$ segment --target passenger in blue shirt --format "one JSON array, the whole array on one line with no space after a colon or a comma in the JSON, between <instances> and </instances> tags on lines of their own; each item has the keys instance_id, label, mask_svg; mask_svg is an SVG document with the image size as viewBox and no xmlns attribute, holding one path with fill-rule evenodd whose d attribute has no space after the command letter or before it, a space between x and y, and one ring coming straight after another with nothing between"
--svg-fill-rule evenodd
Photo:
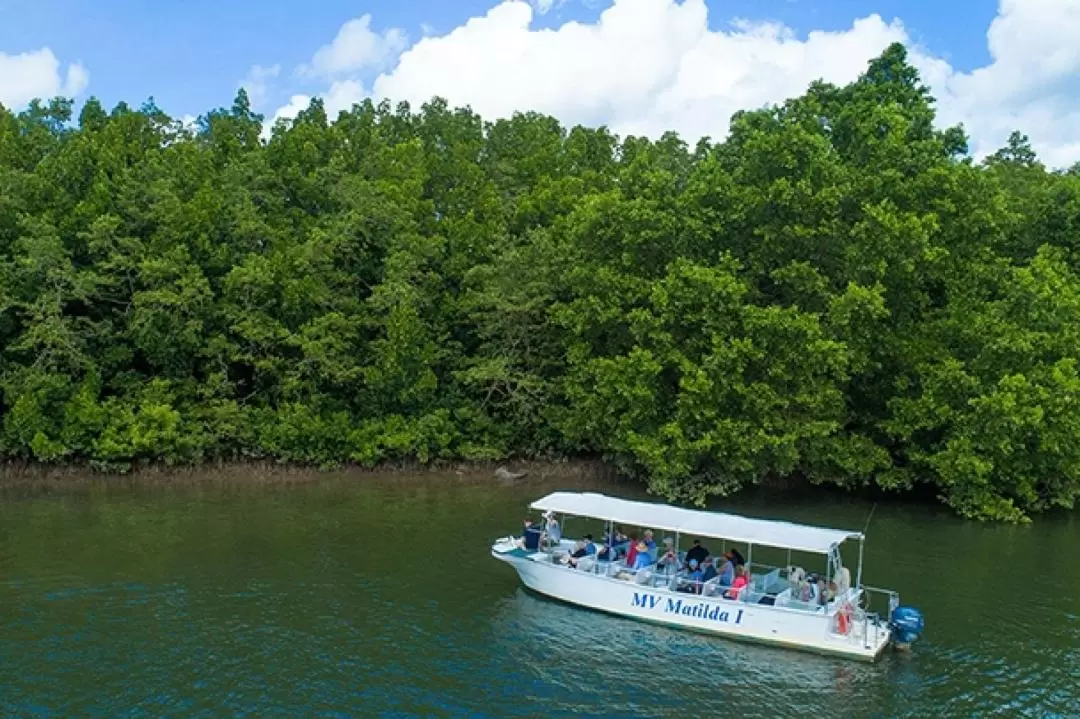
<instances>
[{"instance_id":1,"label":"passenger in blue shirt","mask_svg":"<svg viewBox=\"0 0 1080 719\"><path fill-rule=\"evenodd\" d=\"M523 519L524 531L518 545L527 551L538 551L540 540L542 533L540 529L536 527L530 518Z\"/></svg>"},{"instance_id":2,"label":"passenger in blue shirt","mask_svg":"<svg viewBox=\"0 0 1080 719\"><path fill-rule=\"evenodd\" d=\"M584 538L586 542L586 555L597 555L597 548L593 538L593 534L585 534Z\"/></svg>"},{"instance_id":3,"label":"passenger in blue shirt","mask_svg":"<svg viewBox=\"0 0 1080 719\"><path fill-rule=\"evenodd\" d=\"M703 579L703 573L701 567L696 559L691 559L688 566L690 570L685 579L678 587L678 591L689 593L700 593Z\"/></svg>"},{"instance_id":4,"label":"passenger in blue shirt","mask_svg":"<svg viewBox=\"0 0 1080 719\"><path fill-rule=\"evenodd\" d=\"M655 541L654 540L654 534L652 530L644 530L644 541L646 545L648 553L653 561L656 561L658 553L658 549Z\"/></svg>"},{"instance_id":5,"label":"passenger in blue shirt","mask_svg":"<svg viewBox=\"0 0 1080 719\"><path fill-rule=\"evenodd\" d=\"M713 560L706 560L704 569L702 573L702 583L707 582L718 575L717 569Z\"/></svg>"},{"instance_id":6,"label":"passenger in blue shirt","mask_svg":"<svg viewBox=\"0 0 1080 719\"><path fill-rule=\"evenodd\" d=\"M734 569L735 565L730 552L724 554L722 567L719 572L721 579L719 580L719 584L726 587L732 585L734 580Z\"/></svg>"},{"instance_id":7,"label":"passenger in blue shirt","mask_svg":"<svg viewBox=\"0 0 1080 719\"><path fill-rule=\"evenodd\" d=\"M606 542L614 552L616 556L625 554L629 546L630 538L626 535L621 527L616 527L614 531L606 538Z\"/></svg>"},{"instance_id":8,"label":"passenger in blue shirt","mask_svg":"<svg viewBox=\"0 0 1080 719\"><path fill-rule=\"evenodd\" d=\"M644 541L639 541L637 548L637 552L632 569L636 571L647 567L653 564L654 561L652 557L649 553L648 548Z\"/></svg>"}]
</instances>

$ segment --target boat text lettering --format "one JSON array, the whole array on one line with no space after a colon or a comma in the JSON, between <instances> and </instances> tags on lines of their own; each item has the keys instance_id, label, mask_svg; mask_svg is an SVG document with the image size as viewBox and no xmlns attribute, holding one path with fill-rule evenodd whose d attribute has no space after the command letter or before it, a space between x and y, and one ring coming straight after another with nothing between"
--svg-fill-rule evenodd
<instances>
[{"instance_id":1,"label":"boat text lettering","mask_svg":"<svg viewBox=\"0 0 1080 719\"><path fill-rule=\"evenodd\" d=\"M647 609L654 609L663 602L662 606L664 614L675 614L724 623L740 624L745 610L737 609L734 614L723 606L701 601L692 601L681 599L666 598L652 594L633 592L632 606Z\"/></svg>"}]
</instances>

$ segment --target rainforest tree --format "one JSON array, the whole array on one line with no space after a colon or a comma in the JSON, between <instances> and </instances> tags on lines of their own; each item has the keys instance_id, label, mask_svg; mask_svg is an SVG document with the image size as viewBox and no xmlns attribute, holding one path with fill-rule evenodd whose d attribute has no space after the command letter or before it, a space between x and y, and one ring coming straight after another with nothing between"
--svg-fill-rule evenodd
<instances>
[{"instance_id":1,"label":"rainforest tree","mask_svg":"<svg viewBox=\"0 0 1080 719\"><path fill-rule=\"evenodd\" d=\"M568 128L533 112L491 122L435 99L420 108L367 101L331 119L319 100L263 138L264 118L252 112L245 93L186 128L152 104L107 110L91 98L76 116L70 100L35 102L18 114L0 107L0 456L120 470L141 462L181 463L249 457L317 464L599 454L667 498L698 502L777 476L818 484L903 490L926 484L965 517L1016 520L1053 507L1071 507L1080 489L1080 171L1049 171L1020 132L979 165L968 156L963 128L936 128L933 99L896 44L845 88L819 83L782 105L738 114L724 142L617 137L604 128Z\"/></svg>"}]
</instances>

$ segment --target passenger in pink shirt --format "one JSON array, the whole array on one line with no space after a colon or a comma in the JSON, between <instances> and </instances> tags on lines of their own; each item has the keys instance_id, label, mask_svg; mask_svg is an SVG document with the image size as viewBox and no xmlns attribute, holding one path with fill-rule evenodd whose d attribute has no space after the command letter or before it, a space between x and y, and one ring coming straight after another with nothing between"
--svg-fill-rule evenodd
<instances>
[{"instance_id":1,"label":"passenger in pink shirt","mask_svg":"<svg viewBox=\"0 0 1080 719\"><path fill-rule=\"evenodd\" d=\"M749 584L750 577L749 572L744 565L739 565L735 567L735 578L731 588L724 593L725 598L732 599L738 599L740 596L740 591Z\"/></svg>"}]
</instances>

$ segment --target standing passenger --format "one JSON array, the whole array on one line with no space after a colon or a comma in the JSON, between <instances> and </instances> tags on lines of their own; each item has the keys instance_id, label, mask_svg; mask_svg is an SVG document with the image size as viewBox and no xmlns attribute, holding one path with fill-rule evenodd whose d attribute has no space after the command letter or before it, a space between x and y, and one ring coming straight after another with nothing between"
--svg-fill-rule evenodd
<instances>
[{"instance_id":1,"label":"standing passenger","mask_svg":"<svg viewBox=\"0 0 1080 719\"><path fill-rule=\"evenodd\" d=\"M686 552L686 561L688 565L691 560L696 560L699 565L709 556L709 552L707 548L703 546L699 539L694 539L692 548Z\"/></svg>"},{"instance_id":2,"label":"standing passenger","mask_svg":"<svg viewBox=\"0 0 1080 719\"><path fill-rule=\"evenodd\" d=\"M536 527L535 527L531 518L526 517L523 521L524 530L522 536L517 542L518 546L527 551L538 551L542 532Z\"/></svg>"},{"instance_id":3,"label":"standing passenger","mask_svg":"<svg viewBox=\"0 0 1080 719\"><path fill-rule=\"evenodd\" d=\"M550 511L544 514L544 518L546 519L546 525L545 530L549 539L556 545L560 543L561 539L561 529L554 513Z\"/></svg>"}]
</instances>

